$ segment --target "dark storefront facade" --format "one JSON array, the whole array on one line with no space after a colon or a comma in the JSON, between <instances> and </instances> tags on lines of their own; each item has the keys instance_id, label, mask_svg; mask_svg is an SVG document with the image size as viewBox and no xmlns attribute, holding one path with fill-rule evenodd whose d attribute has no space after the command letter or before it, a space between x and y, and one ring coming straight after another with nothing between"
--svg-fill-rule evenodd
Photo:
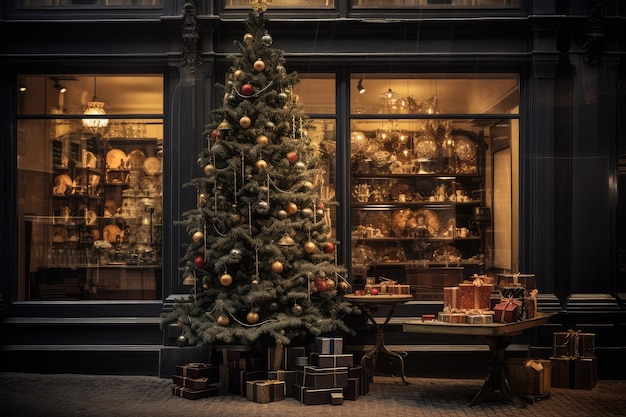
<instances>
[{"instance_id":1,"label":"dark storefront facade","mask_svg":"<svg viewBox=\"0 0 626 417\"><path fill-rule=\"evenodd\" d=\"M440 285L420 280L427 272L457 270L454 280L475 274L535 273L540 309L557 313L551 322L519 341L535 355L547 358L551 354L552 333L573 328L595 333L601 378L623 378L626 343L625 207L623 186L626 163L624 32L625 9L616 1L351 1L272 1L266 15L274 47L285 50L287 71L297 71L302 82L292 91L321 133L328 196L340 202L328 215L339 244L338 261L350 266L350 278L356 288L367 276L382 276L403 281L415 274L416 297L398 315L441 310ZM242 23L251 9L246 1L11 1L2 5L2 112L4 266L8 269L1 281L4 320L2 340L5 370L165 374L172 362L198 356L195 348L177 346L176 326L160 330L160 316L180 294L190 294L178 267L189 237L175 222L196 203L196 191L183 185L203 172L195 157L206 143L204 128L210 112L226 99L216 83L226 83L235 41L246 33ZM430 344L430 340L395 335L397 344ZM411 217L427 222L423 229L408 224Z\"/></svg>"}]
</instances>

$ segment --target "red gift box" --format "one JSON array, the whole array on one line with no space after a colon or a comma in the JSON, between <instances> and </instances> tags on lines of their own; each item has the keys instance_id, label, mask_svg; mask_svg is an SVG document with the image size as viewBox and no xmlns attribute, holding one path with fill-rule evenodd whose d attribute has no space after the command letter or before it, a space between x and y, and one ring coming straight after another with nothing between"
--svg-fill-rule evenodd
<instances>
[{"instance_id":1,"label":"red gift box","mask_svg":"<svg viewBox=\"0 0 626 417\"><path fill-rule=\"evenodd\" d=\"M444 308L448 307L451 309L460 308L460 288L457 286L453 287L444 287L443 290L444 304Z\"/></svg>"},{"instance_id":2,"label":"red gift box","mask_svg":"<svg viewBox=\"0 0 626 417\"><path fill-rule=\"evenodd\" d=\"M493 308L494 314L494 322L513 322L518 321L518 310L521 302L519 301L510 299L503 301L498 304Z\"/></svg>"},{"instance_id":3,"label":"red gift box","mask_svg":"<svg viewBox=\"0 0 626 417\"><path fill-rule=\"evenodd\" d=\"M470 310L474 309L487 310L491 307L491 293L493 289L493 284L487 284L479 278L476 278L473 282L469 283L466 282L459 284L460 302L460 308Z\"/></svg>"}]
</instances>

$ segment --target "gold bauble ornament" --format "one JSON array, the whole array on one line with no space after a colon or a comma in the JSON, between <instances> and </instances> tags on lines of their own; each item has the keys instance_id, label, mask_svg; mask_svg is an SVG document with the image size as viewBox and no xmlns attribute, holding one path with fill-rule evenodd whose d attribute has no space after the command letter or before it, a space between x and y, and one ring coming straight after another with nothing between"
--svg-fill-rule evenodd
<instances>
[{"instance_id":1,"label":"gold bauble ornament","mask_svg":"<svg viewBox=\"0 0 626 417\"><path fill-rule=\"evenodd\" d=\"M207 164L203 169L205 176L210 176L215 170L215 166L211 164Z\"/></svg>"},{"instance_id":2,"label":"gold bauble ornament","mask_svg":"<svg viewBox=\"0 0 626 417\"><path fill-rule=\"evenodd\" d=\"M263 135L259 135L256 139L256 143L262 146L267 145L269 141L267 136Z\"/></svg>"},{"instance_id":3,"label":"gold bauble ornament","mask_svg":"<svg viewBox=\"0 0 626 417\"><path fill-rule=\"evenodd\" d=\"M282 263L279 261L274 261L271 265L271 271L275 273L279 273L283 272L284 268Z\"/></svg>"},{"instance_id":4,"label":"gold bauble ornament","mask_svg":"<svg viewBox=\"0 0 626 417\"><path fill-rule=\"evenodd\" d=\"M204 238L204 234L202 232L198 231L196 231L192 236L192 240L196 243L197 243L201 242Z\"/></svg>"},{"instance_id":5,"label":"gold bauble ornament","mask_svg":"<svg viewBox=\"0 0 626 417\"><path fill-rule=\"evenodd\" d=\"M251 311L247 314L246 318L247 322L251 324L254 324L258 323L259 319L259 314L257 313L259 312Z\"/></svg>"},{"instance_id":6,"label":"gold bauble ornament","mask_svg":"<svg viewBox=\"0 0 626 417\"><path fill-rule=\"evenodd\" d=\"M230 320L228 316L224 315L220 315L217 319L217 324L221 326L226 327L230 325Z\"/></svg>"},{"instance_id":7,"label":"gold bauble ornament","mask_svg":"<svg viewBox=\"0 0 626 417\"><path fill-rule=\"evenodd\" d=\"M313 210L310 208L306 207L302 209L301 212L303 216L309 218L313 216Z\"/></svg>"},{"instance_id":8,"label":"gold bauble ornament","mask_svg":"<svg viewBox=\"0 0 626 417\"><path fill-rule=\"evenodd\" d=\"M326 280L326 285L328 290L334 289L336 285L335 281L329 278L329 279Z\"/></svg>"},{"instance_id":9,"label":"gold bauble ornament","mask_svg":"<svg viewBox=\"0 0 626 417\"><path fill-rule=\"evenodd\" d=\"M291 202L287 204L286 209L287 213L291 215L295 214L298 210L298 208L296 204L292 202Z\"/></svg>"},{"instance_id":10,"label":"gold bauble ornament","mask_svg":"<svg viewBox=\"0 0 626 417\"><path fill-rule=\"evenodd\" d=\"M222 275L221 275L219 279L221 285L224 286L229 286L232 284L233 280L232 276L230 274L226 273Z\"/></svg>"},{"instance_id":11,"label":"gold bauble ornament","mask_svg":"<svg viewBox=\"0 0 626 417\"><path fill-rule=\"evenodd\" d=\"M254 38L254 36L250 33L245 33L243 37L243 41L246 45L250 45L252 42Z\"/></svg>"},{"instance_id":12,"label":"gold bauble ornament","mask_svg":"<svg viewBox=\"0 0 626 417\"><path fill-rule=\"evenodd\" d=\"M263 170L267 168L267 162L264 160L258 160L255 165L258 170Z\"/></svg>"},{"instance_id":13,"label":"gold bauble ornament","mask_svg":"<svg viewBox=\"0 0 626 417\"><path fill-rule=\"evenodd\" d=\"M348 291L349 287L349 284L347 282L343 281L339 284L340 289L345 292Z\"/></svg>"},{"instance_id":14,"label":"gold bauble ornament","mask_svg":"<svg viewBox=\"0 0 626 417\"><path fill-rule=\"evenodd\" d=\"M242 74L243 76L243 71L241 69L237 69L233 74L234 80L238 80L241 76Z\"/></svg>"},{"instance_id":15,"label":"gold bauble ornament","mask_svg":"<svg viewBox=\"0 0 626 417\"><path fill-rule=\"evenodd\" d=\"M314 252L316 248L316 246L314 242L309 241L304 244L304 251L309 254Z\"/></svg>"},{"instance_id":16,"label":"gold bauble ornament","mask_svg":"<svg viewBox=\"0 0 626 417\"><path fill-rule=\"evenodd\" d=\"M240 119L239 123L241 127L245 129L250 127L251 125L251 120L248 116L244 116Z\"/></svg>"},{"instance_id":17,"label":"gold bauble ornament","mask_svg":"<svg viewBox=\"0 0 626 417\"><path fill-rule=\"evenodd\" d=\"M264 70L265 68L265 64L260 58L258 59L257 59L253 65L255 71L260 72Z\"/></svg>"},{"instance_id":18,"label":"gold bauble ornament","mask_svg":"<svg viewBox=\"0 0 626 417\"><path fill-rule=\"evenodd\" d=\"M307 181L303 183L303 185L306 190L311 191L314 187L313 183L309 181Z\"/></svg>"}]
</instances>

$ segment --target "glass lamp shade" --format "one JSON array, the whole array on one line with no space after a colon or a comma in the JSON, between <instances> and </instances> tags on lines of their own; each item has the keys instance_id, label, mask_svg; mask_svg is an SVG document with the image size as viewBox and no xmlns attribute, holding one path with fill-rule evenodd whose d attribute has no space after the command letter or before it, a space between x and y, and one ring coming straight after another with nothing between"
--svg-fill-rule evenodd
<instances>
[{"instance_id":1,"label":"glass lamp shade","mask_svg":"<svg viewBox=\"0 0 626 417\"><path fill-rule=\"evenodd\" d=\"M83 126L93 130L99 128L103 128L107 126L109 121L108 119L98 118L83 118L82 121ZM107 115L103 108L105 103L93 100L95 101L88 102L87 110L85 110L84 115L99 115Z\"/></svg>"}]
</instances>

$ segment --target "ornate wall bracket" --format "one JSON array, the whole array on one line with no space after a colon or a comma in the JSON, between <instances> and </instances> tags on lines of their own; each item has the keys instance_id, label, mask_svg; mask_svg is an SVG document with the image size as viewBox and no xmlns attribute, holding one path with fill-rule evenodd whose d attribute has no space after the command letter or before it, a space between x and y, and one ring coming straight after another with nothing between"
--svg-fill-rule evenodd
<instances>
[{"instance_id":1,"label":"ornate wall bracket","mask_svg":"<svg viewBox=\"0 0 626 417\"><path fill-rule=\"evenodd\" d=\"M185 0L183 6L183 22L182 29L183 51L183 55L181 63L183 67L187 66L190 72L194 73L197 66L201 66L202 62L199 49L199 45L200 34L199 36L200 26L197 21L197 10L198 0Z\"/></svg>"}]
</instances>

